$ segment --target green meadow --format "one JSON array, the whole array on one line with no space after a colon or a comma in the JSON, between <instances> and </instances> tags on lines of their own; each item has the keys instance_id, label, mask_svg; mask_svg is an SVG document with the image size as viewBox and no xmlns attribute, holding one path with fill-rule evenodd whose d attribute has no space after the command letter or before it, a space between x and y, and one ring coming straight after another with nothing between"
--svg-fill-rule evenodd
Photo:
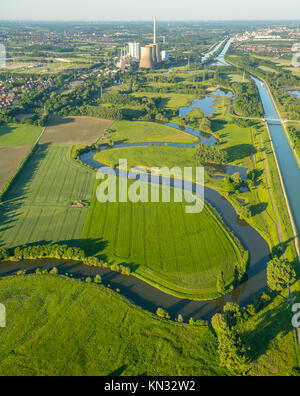
<instances>
[{"instance_id":1,"label":"green meadow","mask_svg":"<svg viewBox=\"0 0 300 396\"><path fill-rule=\"evenodd\" d=\"M225 376L229 374L220 364L217 350L218 344L215 334L208 325L193 326L172 321L163 320L137 307L110 289L99 285L91 284L64 277L33 275L5 278L0 281L0 300L7 308L7 328L0 328L0 376L97 376L101 375L120 376ZM291 326L291 308L286 294L279 296L269 305L254 316L245 321L240 330L243 339L249 348L247 376L288 376L294 367L299 367L300 356L296 348L295 332Z\"/></svg>"},{"instance_id":2,"label":"green meadow","mask_svg":"<svg viewBox=\"0 0 300 396\"><path fill-rule=\"evenodd\" d=\"M105 287L88 284L70 279L34 275L4 279L0 281L0 301L7 306L7 329L0 329L0 375L68 376L129 375L225 375L226 371L220 368L217 355L217 340L207 326L192 326L161 320L131 304L125 299Z\"/></svg>"},{"instance_id":3,"label":"green meadow","mask_svg":"<svg viewBox=\"0 0 300 396\"><path fill-rule=\"evenodd\" d=\"M194 143L198 143L198 138L194 136L188 134L177 130L177 129L166 126L162 124L151 122L138 121L134 122L128 121L116 121L111 128L114 131L111 135L112 140L118 143L155 142L163 142Z\"/></svg>"}]
</instances>

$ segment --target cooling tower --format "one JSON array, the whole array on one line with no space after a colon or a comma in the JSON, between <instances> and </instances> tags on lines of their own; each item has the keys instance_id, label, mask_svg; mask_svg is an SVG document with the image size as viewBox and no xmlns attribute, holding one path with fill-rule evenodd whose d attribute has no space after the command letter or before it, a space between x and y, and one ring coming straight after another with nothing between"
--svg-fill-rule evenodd
<instances>
[{"instance_id":1,"label":"cooling tower","mask_svg":"<svg viewBox=\"0 0 300 396\"><path fill-rule=\"evenodd\" d=\"M148 47L142 47L141 49L141 53L140 68L142 68L151 69L153 66L152 47L146 46Z\"/></svg>"},{"instance_id":2,"label":"cooling tower","mask_svg":"<svg viewBox=\"0 0 300 396\"><path fill-rule=\"evenodd\" d=\"M157 44L150 44L149 46L151 49L152 55L152 59L153 65L156 65L158 63L157 58Z\"/></svg>"},{"instance_id":3,"label":"cooling tower","mask_svg":"<svg viewBox=\"0 0 300 396\"><path fill-rule=\"evenodd\" d=\"M160 63L161 62L160 51L159 44L156 44L156 55L157 63Z\"/></svg>"}]
</instances>

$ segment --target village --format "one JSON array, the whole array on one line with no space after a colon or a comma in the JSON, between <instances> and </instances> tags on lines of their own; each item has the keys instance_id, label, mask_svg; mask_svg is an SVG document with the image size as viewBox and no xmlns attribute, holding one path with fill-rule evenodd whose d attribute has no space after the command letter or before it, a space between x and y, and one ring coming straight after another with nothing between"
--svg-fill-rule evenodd
<instances>
[{"instance_id":1,"label":"village","mask_svg":"<svg viewBox=\"0 0 300 396\"><path fill-rule=\"evenodd\" d=\"M47 80L40 80L42 79L36 80L30 79L24 83L25 84L20 85L20 79L16 78L12 78L4 82L0 80L0 111L5 108L13 105L15 101L19 100L22 96L23 92L38 92L43 89L51 87L52 85L51 81Z\"/></svg>"}]
</instances>

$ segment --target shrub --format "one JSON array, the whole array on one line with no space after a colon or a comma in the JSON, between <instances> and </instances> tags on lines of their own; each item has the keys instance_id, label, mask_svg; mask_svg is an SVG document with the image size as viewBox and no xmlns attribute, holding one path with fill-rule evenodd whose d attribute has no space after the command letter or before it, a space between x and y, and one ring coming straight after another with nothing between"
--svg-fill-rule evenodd
<instances>
[{"instance_id":1,"label":"shrub","mask_svg":"<svg viewBox=\"0 0 300 396\"><path fill-rule=\"evenodd\" d=\"M59 272L57 268L55 266L49 273L52 275L58 275Z\"/></svg>"},{"instance_id":2,"label":"shrub","mask_svg":"<svg viewBox=\"0 0 300 396\"><path fill-rule=\"evenodd\" d=\"M7 259L9 256L8 250L4 248L0 248L0 261Z\"/></svg>"},{"instance_id":3,"label":"shrub","mask_svg":"<svg viewBox=\"0 0 300 396\"><path fill-rule=\"evenodd\" d=\"M98 274L97 274L94 279L94 283L99 284L103 283L102 282L102 277Z\"/></svg>"},{"instance_id":4,"label":"shrub","mask_svg":"<svg viewBox=\"0 0 300 396\"><path fill-rule=\"evenodd\" d=\"M158 317L166 319L170 319L170 316L167 311L162 308L158 308L156 313Z\"/></svg>"}]
</instances>

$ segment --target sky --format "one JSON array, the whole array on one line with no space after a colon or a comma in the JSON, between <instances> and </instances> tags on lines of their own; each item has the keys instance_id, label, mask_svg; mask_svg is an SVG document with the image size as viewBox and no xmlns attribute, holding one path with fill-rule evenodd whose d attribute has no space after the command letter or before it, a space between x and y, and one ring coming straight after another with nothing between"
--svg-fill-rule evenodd
<instances>
[{"instance_id":1,"label":"sky","mask_svg":"<svg viewBox=\"0 0 300 396\"><path fill-rule=\"evenodd\" d=\"M300 0L294 0L29 0L28 0L0 0L0 20L22 20L95 21L128 21L151 20L154 14L161 20L268 20L300 19Z\"/></svg>"}]
</instances>

